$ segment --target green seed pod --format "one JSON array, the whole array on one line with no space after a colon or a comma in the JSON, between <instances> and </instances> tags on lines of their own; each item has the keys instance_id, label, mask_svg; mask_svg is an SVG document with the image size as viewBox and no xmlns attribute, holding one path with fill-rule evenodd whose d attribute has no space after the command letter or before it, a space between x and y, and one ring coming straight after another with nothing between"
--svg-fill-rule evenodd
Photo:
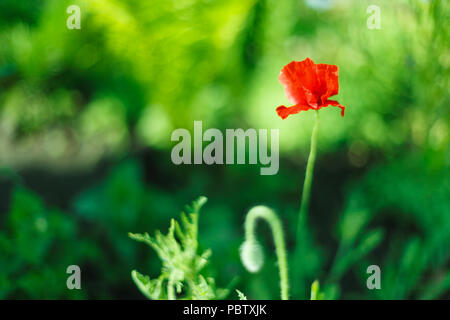
<instances>
[{"instance_id":1,"label":"green seed pod","mask_svg":"<svg viewBox=\"0 0 450 320\"><path fill-rule=\"evenodd\" d=\"M255 240L247 240L240 246L240 254L241 260L244 266L249 272L254 273L258 272L261 268L264 262L264 253L260 244Z\"/></svg>"}]
</instances>

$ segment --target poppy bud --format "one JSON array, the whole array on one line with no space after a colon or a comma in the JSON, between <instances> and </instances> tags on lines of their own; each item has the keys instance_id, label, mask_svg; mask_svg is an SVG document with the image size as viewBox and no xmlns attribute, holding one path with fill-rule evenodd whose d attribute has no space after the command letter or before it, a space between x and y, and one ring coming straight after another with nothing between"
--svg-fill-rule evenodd
<instances>
[{"instance_id":1,"label":"poppy bud","mask_svg":"<svg viewBox=\"0 0 450 320\"><path fill-rule=\"evenodd\" d=\"M240 254L241 260L244 266L249 272L254 273L258 272L261 268L264 262L264 253L261 246L257 240L247 240L240 246Z\"/></svg>"}]
</instances>

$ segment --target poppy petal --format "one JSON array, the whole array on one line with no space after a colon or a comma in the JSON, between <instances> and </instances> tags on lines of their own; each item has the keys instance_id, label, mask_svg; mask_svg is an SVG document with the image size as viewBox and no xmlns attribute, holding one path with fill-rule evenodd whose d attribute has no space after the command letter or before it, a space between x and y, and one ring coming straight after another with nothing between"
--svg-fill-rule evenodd
<instances>
[{"instance_id":1,"label":"poppy petal","mask_svg":"<svg viewBox=\"0 0 450 320\"><path fill-rule=\"evenodd\" d=\"M315 92L319 85L316 72L316 66L311 59L308 58L303 61L294 61L285 66L280 72L279 81L284 86L286 95L289 101L294 104L300 104L307 105L305 104L317 105L317 94Z\"/></svg>"},{"instance_id":2,"label":"poppy petal","mask_svg":"<svg viewBox=\"0 0 450 320\"><path fill-rule=\"evenodd\" d=\"M299 113L301 111L305 111L313 108L309 107L311 106L298 104L290 107L287 107L283 105L278 107L276 110L277 114L283 119L285 119L290 115Z\"/></svg>"},{"instance_id":3,"label":"poppy petal","mask_svg":"<svg viewBox=\"0 0 450 320\"><path fill-rule=\"evenodd\" d=\"M325 107L329 105L335 106L341 108L341 116L344 117L345 108L346 107L342 105L338 102L334 100L326 100L323 106L322 104L322 107Z\"/></svg>"},{"instance_id":4,"label":"poppy petal","mask_svg":"<svg viewBox=\"0 0 450 320\"><path fill-rule=\"evenodd\" d=\"M317 93L320 97L320 101L326 101L330 97L338 94L339 89L338 76L339 76L338 67L335 65L321 64L317 64L317 77L320 82L320 88Z\"/></svg>"}]
</instances>

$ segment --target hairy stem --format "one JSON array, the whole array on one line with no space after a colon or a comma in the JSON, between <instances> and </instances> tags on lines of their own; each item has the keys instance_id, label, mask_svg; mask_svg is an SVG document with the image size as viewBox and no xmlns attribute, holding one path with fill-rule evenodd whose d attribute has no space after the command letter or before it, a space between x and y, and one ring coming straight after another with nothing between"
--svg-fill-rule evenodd
<instances>
[{"instance_id":1,"label":"hairy stem","mask_svg":"<svg viewBox=\"0 0 450 320\"><path fill-rule=\"evenodd\" d=\"M302 195L301 204L299 212L299 222L297 225L297 237L298 239L298 234L301 230L300 227L300 223L307 217L309 205L311 187L313 178L314 166L316 157L317 141L317 136L319 124L319 114L317 110L315 112L315 123L312 131L310 151L307 163L306 172L303 187Z\"/></svg>"},{"instance_id":2,"label":"hairy stem","mask_svg":"<svg viewBox=\"0 0 450 320\"><path fill-rule=\"evenodd\" d=\"M287 257L284 238L284 234L281 223L277 215L270 209L264 206L257 206L250 210L246 217L245 224L245 235L246 241L253 242L257 241L255 235L256 221L260 218L269 224L274 240L279 270L281 294L281 300L288 300L289 296L288 270Z\"/></svg>"},{"instance_id":3,"label":"hairy stem","mask_svg":"<svg viewBox=\"0 0 450 320\"><path fill-rule=\"evenodd\" d=\"M168 296L168 300L176 300L175 290L174 286L174 282L171 277L169 279L167 287Z\"/></svg>"},{"instance_id":4,"label":"hairy stem","mask_svg":"<svg viewBox=\"0 0 450 320\"><path fill-rule=\"evenodd\" d=\"M295 283L299 288L303 287L302 281L301 268L301 258L300 254L302 250L302 230L305 226L308 213L310 198L311 187L313 178L314 166L316 157L317 141L317 137L319 125L319 113L317 109L315 112L315 121L311 136L311 140L310 151L307 163L305 177L303 186L301 202L298 217L296 233L296 238L295 257L294 264L296 271Z\"/></svg>"}]
</instances>

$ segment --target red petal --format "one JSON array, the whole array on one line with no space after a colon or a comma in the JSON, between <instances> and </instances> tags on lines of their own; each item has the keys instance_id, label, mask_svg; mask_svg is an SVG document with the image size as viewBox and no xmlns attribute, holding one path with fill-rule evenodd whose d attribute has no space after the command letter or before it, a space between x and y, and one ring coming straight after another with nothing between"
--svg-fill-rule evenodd
<instances>
[{"instance_id":1,"label":"red petal","mask_svg":"<svg viewBox=\"0 0 450 320\"><path fill-rule=\"evenodd\" d=\"M325 101L324 105L320 106L322 107L325 107L330 105L335 106L341 108L341 116L344 117L345 108L346 107L342 105L338 102L333 100L329 100Z\"/></svg>"},{"instance_id":2,"label":"red petal","mask_svg":"<svg viewBox=\"0 0 450 320\"><path fill-rule=\"evenodd\" d=\"M330 97L338 94L339 89L338 76L339 72L338 71L338 67L334 65L322 64L317 64L317 76L320 82L320 89L318 93L320 96L320 101L324 102Z\"/></svg>"},{"instance_id":3,"label":"red petal","mask_svg":"<svg viewBox=\"0 0 450 320\"><path fill-rule=\"evenodd\" d=\"M280 83L284 86L286 95L289 101L294 104L301 104L306 105L313 104L317 105L317 101L316 90L319 84L316 73L316 66L311 59L308 58L303 61L294 61L285 66L281 71L279 78Z\"/></svg>"},{"instance_id":4,"label":"red petal","mask_svg":"<svg viewBox=\"0 0 450 320\"><path fill-rule=\"evenodd\" d=\"M285 119L290 115L299 113L301 111L305 111L313 108L309 107L311 106L296 104L298 105L296 105L289 107L284 106L279 106L276 110L277 114L283 119Z\"/></svg>"}]
</instances>

